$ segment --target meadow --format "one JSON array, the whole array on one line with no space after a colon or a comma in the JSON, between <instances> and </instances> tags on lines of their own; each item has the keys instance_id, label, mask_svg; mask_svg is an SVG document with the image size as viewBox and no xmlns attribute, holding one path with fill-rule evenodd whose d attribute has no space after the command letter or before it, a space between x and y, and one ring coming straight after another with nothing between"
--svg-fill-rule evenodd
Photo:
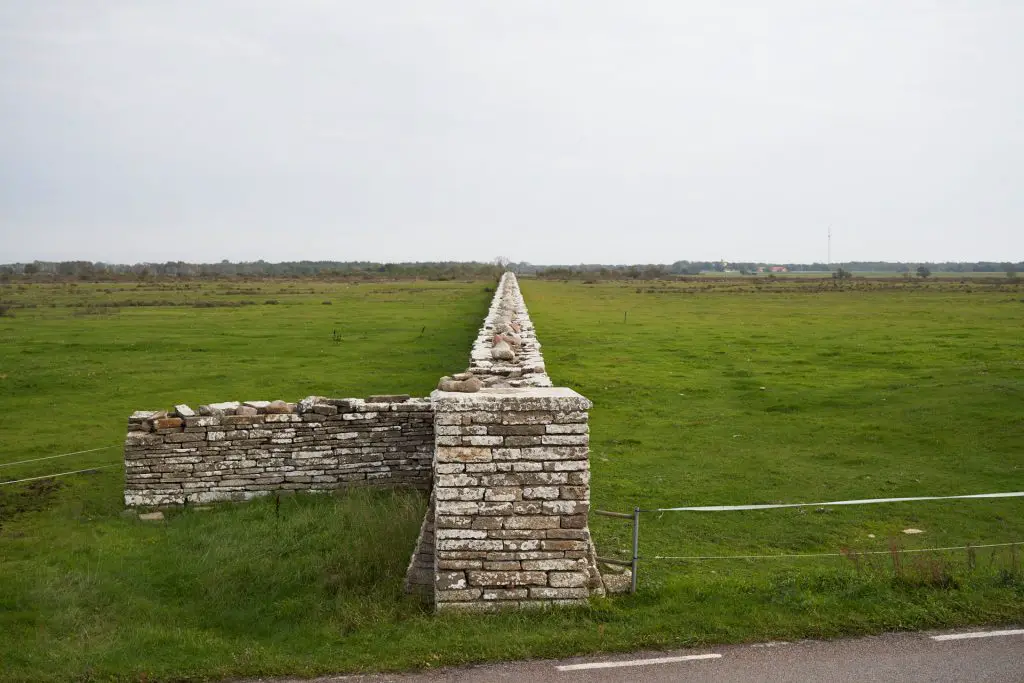
<instances>
[{"instance_id":1,"label":"meadow","mask_svg":"<svg viewBox=\"0 0 1024 683\"><path fill-rule=\"evenodd\" d=\"M0 468L0 481L110 464L99 472L0 487L0 680L168 680L422 668L484 660L724 642L818 637L918 628L1024 620L1024 585L1018 552L1005 548L951 553L858 555L864 551L1024 541L1024 502L1018 499L713 514L668 512L643 516L640 592L575 610L436 619L400 589L425 502L416 492L356 492L169 511L165 523L147 523L122 514L119 443L132 410L211 401L430 392L439 375L463 368L494 282L255 281L14 284L0 286L8 314L0 318L0 464L109 445L109 450ZM617 509L1024 490L1024 288L1007 282L858 280L846 283L782 278L593 283L520 280L553 380L590 397L594 507ZM670 561L646 557L833 552L843 549L848 557L786 560ZM591 519L601 554L625 555L629 527L617 520Z\"/></svg>"}]
</instances>

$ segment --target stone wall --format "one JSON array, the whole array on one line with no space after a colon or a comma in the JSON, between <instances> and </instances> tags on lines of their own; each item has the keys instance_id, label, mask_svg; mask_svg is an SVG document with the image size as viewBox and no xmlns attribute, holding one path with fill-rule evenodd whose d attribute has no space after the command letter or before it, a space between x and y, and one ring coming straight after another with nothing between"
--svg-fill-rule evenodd
<instances>
[{"instance_id":1,"label":"stone wall","mask_svg":"<svg viewBox=\"0 0 1024 683\"><path fill-rule=\"evenodd\" d=\"M436 446L434 473L435 604L438 611L491 609L584 602L601 584L593 558L587 520L589 509L588 400L567 388L494 388L471 394L434 392Z\"/></svg>"},{"instance_id":2,"label":"stone wall","mask_svg":"<svg viewBox=\"0 0 1024 683\"><path fill-rule=\"evenodd\" d=\"M125 447L125 504L149 506L247 499L277 491L300 490L328 490L344 486L401 485L429 488L434 444L433 413L429 399L378 395L367 400L310 397L297 403L257 401L242 403L232 402L201 406L198 415L187 406L177 406L174 411L139 411L130 416Z\"/></svg>"},{"instance_id":3,"label":"stone wall","mask_svg":"<svg viewBox=\"0 0 1024 683\"><path fill-rule=\"evenodd\" d=\"M592 403L569 388L552 388L533 325L513 273L504 274L471 352L470 364L465 374L482 380L477 392L436 391L431 395L435 424L435 448L433 494L407 574L406 589L423 594L440 611L484 611L586 602L588 596L604 592L587 523L589 505L588 412ZM513 359L497 359L492 352L495 332L506 332L516 341Z\"/></svg>"},{"instance_id":4,"label":"stone wall","mask_svg":"<svg viewBox=\"0 0 1024 683\"><path fill-rule=\"evenodd\" d=\"M546 369L537 335L519 288L516 276L510 272L504 274L497 288L487 315L472 348L468 372L481 379L485 387L525 387L529 386L550 387L552 383L546 373ZM521 340L513 361L496 360L492 356L493 339L499 319L507 310L521 330L517 333Z\"/></svg>"},{"instance_id":5,"label":"stone wall","mask_svg":"<svg viewBox=\"0 0 1024 683\"><path fill-rule=\"evenodd\" d=\"M406 589L422 593L439 611L482 610L581 603L604 590L587 524L590 500L588 400L570 389L552 387L533 325L514 275L507 272L499 282L490 308L471 351L469 368L440 381L448 391L434 391L429 399L412 399L407 396L376 396L366 400L311 397L294 404L277 401L201 405L197 415L186 405L164 412L137 412L130 417L125 449L126 505L160 505L243 499L284 490L327 490L344 486L404 485L431 489L430 503L407 572Z\"/></svg>"}]
</instances>

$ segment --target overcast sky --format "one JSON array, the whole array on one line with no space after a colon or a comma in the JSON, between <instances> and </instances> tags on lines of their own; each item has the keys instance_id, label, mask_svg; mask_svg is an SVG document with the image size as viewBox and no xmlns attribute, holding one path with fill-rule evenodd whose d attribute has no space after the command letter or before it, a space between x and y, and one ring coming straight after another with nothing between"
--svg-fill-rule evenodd
<instances>
[{"instance_id":1,"label":"overcast sky","mask_svg":"<svg viewBox=\"0 0 1024 683\"><path fill-rule=\"evenodd\" d=\"M827 227L833 226L832 260L1024 260L1024 3L1019 0L831 0L730 2L557 0L321 0L0 0L0 262L80 259L125 262L179 260L489 260L499 255L536 263L635 263L714 259L790 262L825 261Z\"/></svg>"}]
</instances>

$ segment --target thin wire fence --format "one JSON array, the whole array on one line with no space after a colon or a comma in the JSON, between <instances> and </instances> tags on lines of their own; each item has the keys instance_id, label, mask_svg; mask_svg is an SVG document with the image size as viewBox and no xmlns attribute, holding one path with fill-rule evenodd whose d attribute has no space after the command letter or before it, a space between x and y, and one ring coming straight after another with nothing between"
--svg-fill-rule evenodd
<instances>
[{"instance_id":1,"label":"thin wire fence","mask_svg":"<svg viewBox=\"0 0 1024 683\"><path fill-rule=\"evenodd\" d=\"M0 463L0 468L36 462L53 459L107 450L122 447L119 445L111 445L102 447L65 453L24 460L5 463Z\"/></svg>"},{"instance_id":2,"label":"thin wire fence","mask_svg":"<svg viewBox=\"0 0 1024 683\"><path fill-rule=\"evenodd\" d=\"M56 478L76 474L87 473L114 467L121 467L122 463L111 464L93 467L78 470L68 471L52 474L5 481L0 481L0 486L4 486L33 481L47 479Z\"/></svg>"},{"instance_id":3,"label":"thin wire fence","mask_svg":"<svg viewBox=\"0 0 1024 683\"><path fill-rule=\"evenodd\" d=\"M710 512L764 510L773 509L811 507L842 506L887 503L944 500L1024 497L1024 492L1002 492L994 493L942 496L901 497L891 498L863 499L812 503L735 505L731 506L698 506L646 509L640 509L644 513L681 511Z\"/></svg>"},{"instance_id":4,"label":"thin wire fence","mask_svg":"<svg viewBox=\"0 0 1024 683\"><path fill-rule=\"evenodd\" d=\"M812 553L790 554L738 555L714 556L654 556L646 559L659 560L669 560L686 561L709 560L756 559L781 559L831 557L848 557L851 553ZM978 549L1024 545L1024 541L998 543L911 549L899 548L898 553L917 553L962 550ZM882 551L855 551L855 555L891 555L894 550L884 550Z\"/></svg>"},{"instance_id":5,"label":"thin wire fence","mask_svg":"<svg viewBox=\"0 0 1024 683\"><path fill-rule=\"evenodd\" d=\"M846 506L931 501L981 499L1000 499L1024 497L1024 492L999 492L993 493L940 496L927 496L863 499L822 502L710 506L688 506L646 509L635 507L632 514L599 510L592 511L597 515L632 521L632 557L628 560L614 558L598 557L600 563L631 567L631 592L636 593L640 560L695 561L732 560L793 559L835 557L848 557L852 555L890 555L894 552L905 553L920 553L1022 546L1024 541L1019 541L912 549L826 553L814 553L739 555L652 556L644 558L640 553L639 534L641 513L690 512L722 512L814 507Z\"/></svg>"},{"instance_id":6,"label":"thin wire fence","mask_svg":"<svg viewBox=\"0 0 1024 683\"><path fill-rule=\"evenodd\" d=\"M58 472L51 474L0 481L0 487L17 484L78 474L93 472L114 467L122 467L122 462L74 470ZM121 447L119 444L70 452L4 463L0 463L0 468L10 467L61 458L104 451Z\"/></svg>"}]
</instances>

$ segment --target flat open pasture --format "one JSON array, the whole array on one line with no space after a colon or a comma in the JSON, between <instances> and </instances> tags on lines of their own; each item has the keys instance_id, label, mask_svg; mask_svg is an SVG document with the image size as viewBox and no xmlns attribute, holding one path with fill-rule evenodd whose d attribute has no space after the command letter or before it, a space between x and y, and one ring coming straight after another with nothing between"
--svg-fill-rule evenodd
<instances>
[{"instance_id":1,"label":"flat open pasture","mask_svg":"<svg viewBox=\"0 0 1024 683\"><path fill-rule=\"evenodd\" d=\"M522 280L522 288L541 337L550 374L556 383L572 386L596 403L590 418L594 507L629 513L633 508L811 502L850 499L1024 491L1024 288L1004 283L984 286L956 281L843 283L773 280L707 286L707 282L584 284ZM1024 541L1024 498L720 513L670 512L642 515L642 556L704 556L865 551ZM713 595L715 582L793 580L831 570L892 575L891 557L745 561L643 561L641 585L666 599ZM630 555L629 523L599 517L591 523L602 554ZM926 556L929 572L954 571L966 562L966 551ZM980 600L971 607L979 613L1024 615L1019 582L1009 612ZM929 595L934 618L965 596L949 589ZM872 619L888 608L865 600L850 620ZM976 552L990 563L1017 562L1006 548ZM754 618L778 618L769 610Z\"/></svg>"},{"instance_id":2,"label":"flat open pasture","mask_svg":"<svg viewBox=\"0 0 1024 683\"><path fill-rule=\"evenodd\" d=\"M127 416L135 409L164 409L176 403L200 404L226 400L297 400L309 394L364 397L372 393L428 394L441 374L464 368L468 348L490 296L483 283L361 283L286 281L107 283L9 285L0 287L0 301L11 308L0 324L0 463L122 443ZM61 461L72 464L120 461L121 455L113 451L90 458ZM25 477L56 471L52 463L17 471Z\"/></svg>"},{"instance_id":3,"label":"flat open pasture","mask_svg":"<svg viewBox=\"0 0 1024 683\"><path fill-rule=\"evenodd\" d=\"M115 465L98 473L0 488L0 680L173 680L423 668L498 658L538 657L731 641L785 639L1024 619L1021 557L1006 550L903 557L897 574L888 555L784 561L643 562L639 595L592 602L589 608L539 613L433 617L400 589L426 500L416 492L358 492L173 510L158 524L122 517L120 446L130 411L212 401L429 392L441 374L462 369L494 283L252 281L4 285L0 299L13 315L0 317L0 464L107 445L110 450L0 469L3 480L99 465ZM830 283L806 278L582 284L520 279L553 379L592 398L593 501L603 509L1004 491L1024 489L1024 290L1007 283L881 282ZM644 515L641 537L643 555L766 554L888 549L892 537L906 548L1024 540L1024 502L1005 500L925 503L816 511ZM627 524L596 517L591 521L601 553L624 555L629 546Z\"/></svg>"}]
</instances>

